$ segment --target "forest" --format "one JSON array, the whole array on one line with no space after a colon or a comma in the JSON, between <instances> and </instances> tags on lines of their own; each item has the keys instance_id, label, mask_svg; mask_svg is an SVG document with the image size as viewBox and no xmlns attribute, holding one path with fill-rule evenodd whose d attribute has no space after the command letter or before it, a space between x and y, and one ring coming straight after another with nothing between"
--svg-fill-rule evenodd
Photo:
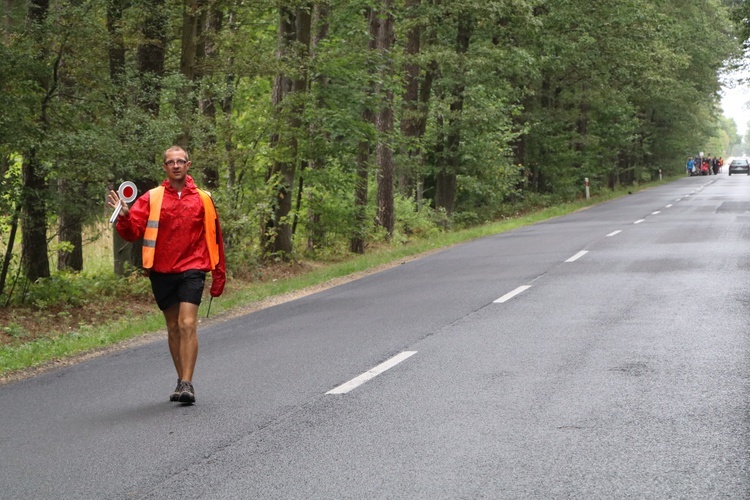
<instances>
[{"instance_id":1,"label":"forest","mask_svg":"<svg viewBox=\"0 0 750 500\"><path fill-rule=\"evenodd\" d=\"M0 305L8 305L11 295L60 272L85 271L84 246L95 238L114 238L113 273L139 266L140 251L113 236L104 196L125 180L134 181L141 193L162 181L162 152L175 143L189 151L195 183L211 191L222 219L230 275L269 260L287 261L298 256L362 254L373 244L399 244L426 233L482 224L526 210L577 199L587 178L593 193L648 181L659 175L683 175L686 157L701 151L718 156L740 142L734 122L721 116L719 94L725 73L743 63L747 30L746 2L722 0L0 0Z\"/></svg>"}]
</instances>

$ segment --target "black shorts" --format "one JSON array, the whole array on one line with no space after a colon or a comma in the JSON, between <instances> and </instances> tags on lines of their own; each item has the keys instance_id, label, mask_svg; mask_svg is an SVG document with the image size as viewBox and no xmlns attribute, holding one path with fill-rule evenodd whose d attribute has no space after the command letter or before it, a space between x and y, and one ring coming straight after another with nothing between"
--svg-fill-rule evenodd
<instances>
[{"instance_id":1,"label":"black shorts","mask_svg":"<svg viewBox=\"0 0 750 500\"><path fill-rule=\"evenodd\" d=\"M206 273L205 271L189 270L182 273L161 273L150 271L149 276L153 293L158 306L163 311L180 302L186 302L200 305L204 288Z\"/></svg>"}]
</instances>

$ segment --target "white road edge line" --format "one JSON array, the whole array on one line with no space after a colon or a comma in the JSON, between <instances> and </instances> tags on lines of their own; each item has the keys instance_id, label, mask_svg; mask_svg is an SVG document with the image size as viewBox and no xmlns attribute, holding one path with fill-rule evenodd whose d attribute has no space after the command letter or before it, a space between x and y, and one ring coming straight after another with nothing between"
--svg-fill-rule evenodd
<instances>
[{"instance_id":1,"label":"white road edge line","mask_svg":"<svg viewBox=\"0 0 750 500\"><path fill-rule=\"evenodd\" d=\"M634 224L639 224L645 221L645 219L640 219L636 221L635 220Z\"/></svg>"},{"instance_id":2,"label":"white road edge line","mask_svg":"<svg viewBox=\"0 0 750 500\"><path fill-rule=\"evenodd\" d=\"M575 261L587 254L589 252L586 250L582 250L577 253L565 261L566 263Z\"/></svg>"},{"instance_id":3,"label":"white road edge line","mask_svg":"<svg viewBox=\"0 0 750 500\"><path fill-rule=\"evenodd\" d=\"M503 303L509 300L519 294L532 287L529 285L525 285L519 287L492 302L497 303Z\"/></svg>"},{"instance_id":4,"label":"white road edge line","mask_svg":"<svg viewBox=\"0 0 750 500\"><path fill-rule=\"evenodd\" d=\"M359 376L325 393L326 394L345 394L356 388L380 374L400 363L406 359L417 353L417 351L405 351L380 364Z\"/></svg>"},{"instance_id":5,"label":"white road edge line","mask_svg":"<svg viewBox=\"0 0 750 500\"><path fill-rule=\"evenodd\" d=\"M622 232L622 230L617 230L605 235L608 237L612 237Z\"/></svg>"}]
</instances>

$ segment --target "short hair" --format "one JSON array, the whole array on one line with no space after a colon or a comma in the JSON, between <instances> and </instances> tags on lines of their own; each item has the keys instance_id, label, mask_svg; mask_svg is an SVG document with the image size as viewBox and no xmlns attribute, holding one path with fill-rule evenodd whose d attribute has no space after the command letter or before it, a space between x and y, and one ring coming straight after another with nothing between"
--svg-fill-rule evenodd
<instances>
[{"instance_id":1,"label":"short hair","mask_svg":"<svg viewBox=\"0 0 750 500\"><path fill-rule=\"evenodd\" d=\"M182 147L177 145L173 145L164 152L164 157L163 161L166 162L166 159L167 153L176 151L180 151L184 153L185 155L185 160L190 161L189 155L186 150Z\"/></svg>"}]
</instances>

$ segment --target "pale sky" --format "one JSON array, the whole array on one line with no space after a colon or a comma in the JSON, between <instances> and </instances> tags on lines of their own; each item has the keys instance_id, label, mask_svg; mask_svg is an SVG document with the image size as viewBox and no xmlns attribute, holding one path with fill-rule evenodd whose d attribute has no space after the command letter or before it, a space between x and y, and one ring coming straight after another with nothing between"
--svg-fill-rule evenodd
<instances>
[{"instance_id":1,"label":"pale sky","mask_svg":"<svg viewBox=\"0 0 750 500\"><path fill-rule=\"evenodd\" d=\"M747 83L742 85L737 85L733 88L724 87L722 91L722 108L725 116L734 119L737 126L738 134L743 137L747 130L748 121L750 121L750 108L748 104L750 101L750 87ZM728 80L732 80L732 77L727 77Z\"/></svg>"}]
</instances>

